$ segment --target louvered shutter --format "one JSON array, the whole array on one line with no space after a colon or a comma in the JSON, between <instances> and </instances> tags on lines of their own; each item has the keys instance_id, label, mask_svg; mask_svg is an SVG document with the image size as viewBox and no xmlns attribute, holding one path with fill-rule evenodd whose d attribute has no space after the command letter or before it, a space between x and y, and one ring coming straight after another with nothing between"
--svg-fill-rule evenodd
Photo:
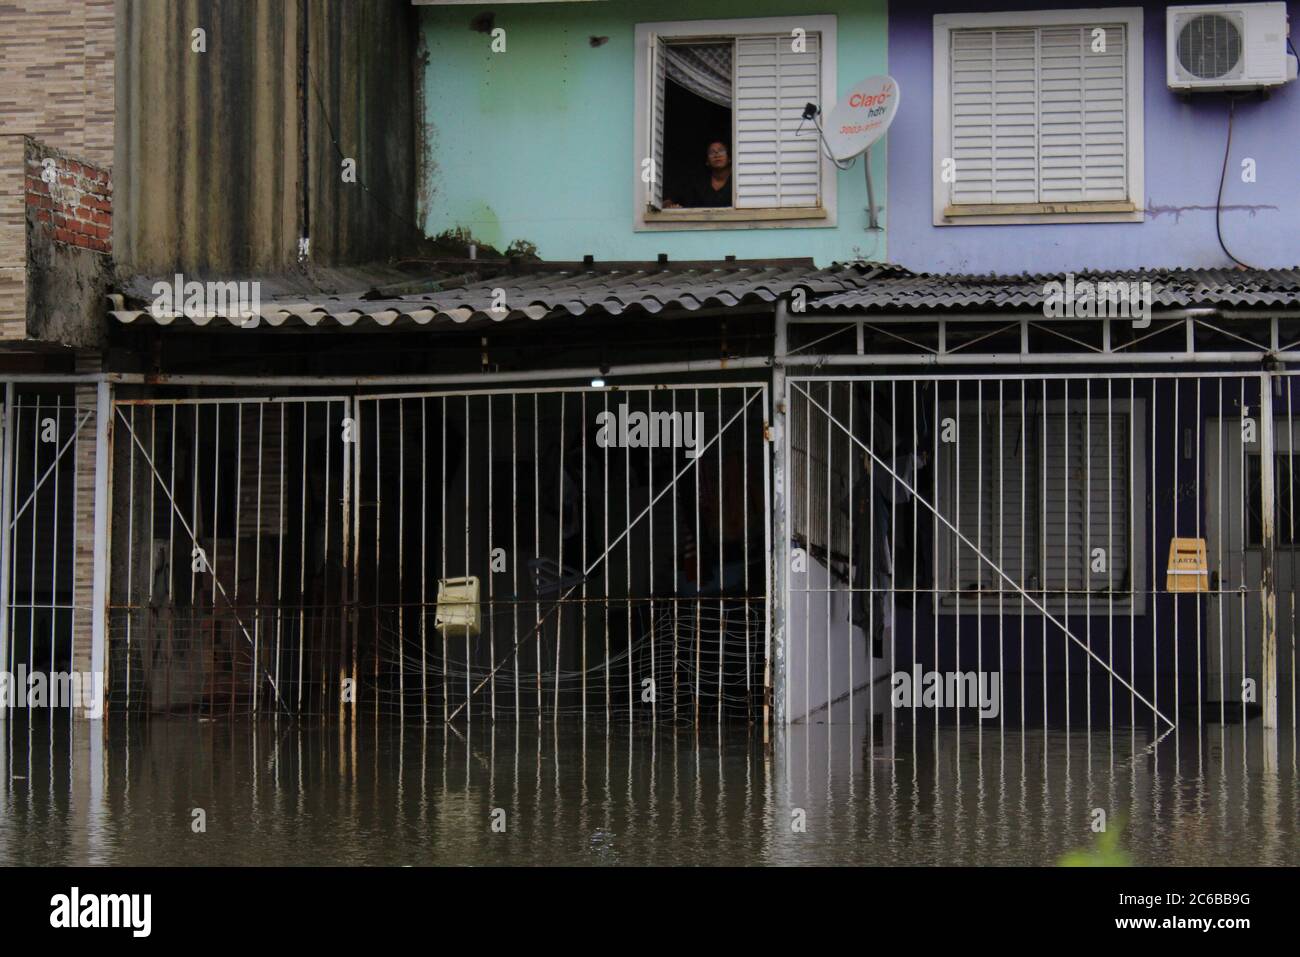
<instances>
[{"instance_id":1,"label":"louvered shutter","mask_svg":"<svg viewBox=\"0 0 1300 957\"><path fill-rule=\"evenodd\" d=\"M1034 480L1036 464L1036 437L1031 419L1026 421L1028 444L1020 434L1019 407L1004 411L964 412L959 419L956 448L949 452L950 468L955 472L957 497L948 503L945 515L960 529L962 534L1014 581L1023 586L1037 571L1038 494ZM978 584L983 589L1011 588L996 570L978 556L974 549L955 539L954 547L957 553L957 587L964 591Z\"/></svg>"},{"instance_id":2,"label":"louvered shutter","mask_svg":"<svg viewBox=\"0 0 1300 957\"><path fill-rule=\"evenodd\" d=\"M1125 200L1127 196L1125 54L1124 26L1107 25L1102 28L1105 52L1093 52L1093 27L1044 28L1040 33L1039 129L1041 144L1040 177L1040 202Z\"/></svg>"},{"instance_id":3,"label":"louvered shutter","mask_svg":"<svg viewBox=\"0 0 1300 957\"><path fill-rule=\"evenodd\" d=\"M663 39L652 33L649 37L648 63L649 73L649 99L647 141L649 146L652 174L645 186L647 207L657 211L663 207L663 167L664 107L666 72L666 61ZM643 182L646 178L644 170L642 176Z\"/></svg>"},{"instance_id":4,"label":"louvered shutter","mask_svg":"<svg viewBox=\"0 0 1300 957\"><path fill-rule=\"evenodd\" d=\"M820 202L820 156L818 139L812 125L805 123L800 133L801 113L808 102L821 103L820 78L821 64L820 35L808 33L803 51L794 53L790 35L738 37L736 41L734 96L735 139L733 145L734 201L737 208L816 207Z\"/></svg>"},{"instance_id":5,"label":"louvered shutter","mask_svg":"<svg viewBox=\"0 0 1300 957\"><path fill-rule=\"evenodd\" d=\"M1048 591L1058 591L1068 587L1071 592L1117 590L1125 587L1129 561L1129 501L1128 416L1112 413L1108 432L1106 414L1094 408L1090 421L1085 409L1047 415L1046 462L1046 506L1043 511L1045 550L1044 569ZM1091 552L1098 547L1106 551L1106 572L1091 572Z\"/></svg>"},{"instance_id":6,"label":"louvered shutter","mask_svg":"<svg viewBox=\"0 0 1300 957\"><path fill-rule=\"evenodd\" d=\"M1057 27L952 30L949 38L951 156L956 163L956 178L949 193L952 204L992 204L1128 200L1125 27L1114 24ZM1105 52L1093 52L1093 29L1104 29Z\"/></svg>"}]
</instances>

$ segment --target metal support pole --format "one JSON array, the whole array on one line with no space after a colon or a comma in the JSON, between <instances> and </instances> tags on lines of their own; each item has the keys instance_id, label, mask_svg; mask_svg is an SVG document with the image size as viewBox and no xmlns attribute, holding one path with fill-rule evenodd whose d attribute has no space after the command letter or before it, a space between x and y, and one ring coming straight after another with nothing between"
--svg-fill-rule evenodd
<instances>
[{"instance_id":1,"label":"metal support pole","mask_svg":"<svg viewBox=\"0 0 1300 957\"><path fill-rule=\"evenodd\" d=\"M109 383L101 381L97 386L96 399L96 437L94 515L94 546L93 569L91 670L94 675L105 676L104 694L107 698L107 620L110 514L110 489L112 389ZM106 702L101 702L97 719L104 716Z\"/></svg>"},{"instance_id":2,"label":"metal support pole","mask_svg":"<svg viewBox=\"0 0 1300 957\"><path fill-rule=\"evenodd\" d=\"M771 554L775 572L772 593L772 620L773 650L770 666L773 670L772 680L766 683L772 690L776 727L783 727L788 719L786 704L786 613L789 583L789 517L787 511L786 476L787 459L785 442L788 412L785 365L787 346L788 303L782 298L776 305L774 321L774 346L771 427L773 488L772 509L776 547Z\"/></svg>"},{"instance_id":3,"label":"metal support pole","mask_svg":"<svg viewBox=\"0 0 1300 957\"><path fill-rule=\"evenodd\" d=\"M881 228L878 220L874 186L871 170L871 148L868 147L863 158L868 204L867 210L868 216L868 229L873 231Z\"/></svg>"},{"instance_id":4,"label":"metal support pole","mask_svg":"<svg viewBox=\"0 0 1300 957\"><path fill-rule=\"evenodd\" d=\"M1275 467L1272 380L1271 373L1260 373L1260 391L1261 503L1261 595L1262 615L1261 622L1262 644L1262 695L1263 727L1274 730L1277 726L1277 639L1276 596L1274 572L1276 500L1274 483Z\"/></svg>"},{"instance_id":5,"label":"metal support pole","mask_svg":"<svg viewBox=\"0 0 1300 957\"><path fill-rule=\"evenodd\" d=\"M11 381L5 385L3 434L0 438L3 444L3 463L0 467L0 673L8 674L10 670L9 654L10 626L10 559L12 539L10 518L13 506L13 476L14 420L13 409L16 398L15 384ZM6 700L0 699L0 722L6 718L9 711ZM12 693L17 695L17 688Z\"/></svg>"}]
</instances>

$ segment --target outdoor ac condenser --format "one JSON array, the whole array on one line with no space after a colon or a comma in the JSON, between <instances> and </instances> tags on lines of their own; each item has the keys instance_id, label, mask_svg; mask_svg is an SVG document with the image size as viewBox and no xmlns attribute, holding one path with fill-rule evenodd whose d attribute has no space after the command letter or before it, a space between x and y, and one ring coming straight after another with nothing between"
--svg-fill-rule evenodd
<instances>
[{"instance_id":1,"label":"outdoor ac condenser","mask_svg":"<svg viewBox=\"0 0 1300 957\"><path fill-rule=\"evenodd\" d=\"M1171 6L1167 8L1167 84L1171 89L1188 92L1206 92L1262 89L1283 84L1297 77L1297 59L1287 51L1288 28L1286 4L1282 2Z\"/></svg>"}]
</instances>

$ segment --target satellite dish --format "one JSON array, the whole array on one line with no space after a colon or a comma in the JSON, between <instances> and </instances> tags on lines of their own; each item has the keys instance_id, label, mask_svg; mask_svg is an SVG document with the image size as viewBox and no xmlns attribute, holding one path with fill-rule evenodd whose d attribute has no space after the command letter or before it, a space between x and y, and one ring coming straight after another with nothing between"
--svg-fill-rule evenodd
<instances>
[{"instance_id":1,"label":"satellite dish","mask_svg":"<svg viewBox=\"0 0 1300 957\"><path fill-rule=\"evenodd\" d=\"M837 163L850 160L863 153L886 132L897 110L900 94L897 83L889 75L876 75L859 82L840 99L826 117L824 135L828 149Z\"/></svg>"}]
</instances>

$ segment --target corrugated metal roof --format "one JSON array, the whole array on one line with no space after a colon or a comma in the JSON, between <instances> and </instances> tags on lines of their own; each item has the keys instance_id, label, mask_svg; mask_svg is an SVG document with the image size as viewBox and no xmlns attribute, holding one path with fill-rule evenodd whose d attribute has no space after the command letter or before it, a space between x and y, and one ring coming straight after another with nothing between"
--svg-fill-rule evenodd
<instances>
[{"instance_id":1,"label":"corrugated metal roof","mask_svg":"<svg viewBox=\"0 0 1300 957\"><path fill-rule=\"evenodd\" d=\"M894 269L856 287L811 298L809 310L909 311L939 311L950 310L989 311L1042 308L1047 282L1065 282L1067 274L1044 274L1015 276L916 274ZM1072 273L1074 282L1150 282L1152 305L1175 308L1196 307L1259 307L1300 305L1300 268L1266 270L1198 269L1103 271Z\"/></svg>"},{"instance_id":2,"label":"corrugated metal roof","mask_svg":"<svg viewBox=\"0 0 1300 957\"><path fill-rule=\"evenodd\" d=\"M353 292L328 294L278 293L273 283L256 312L270 326L299 323L311 326L334 323L341 326L448 323L488 323L588 315L645 315L772 302L802 285L814 296L859 290L874 277L894 268L864 263L816 269L810 260L693 263L541 264L510 274L399 295L383 292L357 281ZM110 298L110 313L122 323L151 320L166 326L178 320L200 326L223 321L238 327L252 326L236 315L156 317L150 313L152 281L139 277ZM436 281L422 285L447 285Z\"/></svg>"}]
</instances>

